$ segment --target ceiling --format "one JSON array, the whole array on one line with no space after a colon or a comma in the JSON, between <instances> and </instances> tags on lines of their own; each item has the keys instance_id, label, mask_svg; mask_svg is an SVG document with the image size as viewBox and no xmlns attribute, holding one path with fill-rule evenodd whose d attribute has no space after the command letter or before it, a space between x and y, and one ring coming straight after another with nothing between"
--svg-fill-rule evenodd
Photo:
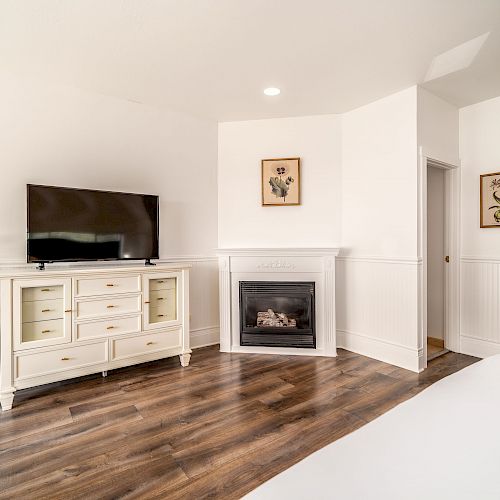
<instances>
[{"instance_id":1,"label":"ceiling","mask_svg":"<svg viewBox=\"0 0 500 500\"><path fill-rule=\"evenodd\" d=\"M37 79L69 85L153 106L186 112L221 121L345 112L425 80L433 58L483 34L490 32L470 66L426 82L423 86L452 103L462 106L500 95L500 0L15 0L0 0L0 69ZM279 87L283 92L277 97L266 97L262 91L269 86Z\"/></svg>"}]
</instances>

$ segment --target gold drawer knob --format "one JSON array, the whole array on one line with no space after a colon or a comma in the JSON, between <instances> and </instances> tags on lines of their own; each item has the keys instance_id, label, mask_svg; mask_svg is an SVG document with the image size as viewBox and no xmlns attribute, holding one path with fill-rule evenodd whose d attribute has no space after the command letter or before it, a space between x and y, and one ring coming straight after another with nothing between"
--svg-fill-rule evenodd
<instances>
[{"instance_id":1,"label":"gold drawer knob","mask_svg":"<svg viewBox=\"0 0 500 500\"><path fill-rule=\"evenodd\" d=\"M147 345L152 345L155 343L153 342L147 342L146 346Z\"/></svg>"},{"instance_id":2,"label":"gold drawer knob","mask_svg":"<svg viewBox=\"0 0 500 500\"><path fill-rule=\"evenodd\" d=\"M42 330L41 332L42 334L49 333L52 331L49 329L45 329L47 330Z\"/></svg>"},{"instance_id":3,"label":"gold drawer knob","mask_svg":"<svg viewBox=\"0 0 500 500\"><path fill-rule=\"evenodd\" d=\"M114 308L118 306L112 305L107 305L107 308Z\"/></svg>"},{"instance_id":4,"label":"gold drawer knob","mask_svg":"<svg viewBox=\"0 0 500 500\"><path fill-rule=\"evenodd\" d=\"M50 309L41 309L43 310L40 312L44 313L49 312L52 310Z\"/></svg>"},{"instance_id":5,"label":"gold drawer knob","mask_svg":"<svg viewBox=\"0 0 500 500\"><path fill-rule=\"evenodd\" d=\"M108 326L106 329L109 330L117 328L114 326Z\"/></svg>"},{"instance_id":6,"label":"gold drawer knob","mask_svg":"<svg viewBox=\"0 0 500 500\"><path fill-rule=\"evenodd\" d=\"M61 361L67 361L71 359L67 357L63 357L62 359L61 357Z\"/></svg>"},{"instance_id":7,"label":"gold drawer knob","mask_svg":"<svg viewBox=\"0 0 500 500\"><path fill-rule=\"evenodd\" d=\"M107 287L112 287L116 285L112 283L111 283L106 284Z\"/></svg>"}]
</instances>

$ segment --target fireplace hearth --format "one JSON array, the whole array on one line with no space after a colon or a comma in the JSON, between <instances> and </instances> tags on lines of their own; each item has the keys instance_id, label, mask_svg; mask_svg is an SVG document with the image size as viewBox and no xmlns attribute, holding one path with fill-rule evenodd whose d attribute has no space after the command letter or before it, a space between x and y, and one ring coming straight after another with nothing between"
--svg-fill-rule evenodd
<instances>
[{"instance_id":1,"label":"fireplace hearth","mask_svg":"<svg viewBox=\"0 0 500 500\"><path fill-rule=\"evenodd\" d=\"M239 285L240 299L240 345L247 346L293 347L302 348L316 348L315 321L315 282L275 281L240 281Z\"/></svg>"}]
</instances>

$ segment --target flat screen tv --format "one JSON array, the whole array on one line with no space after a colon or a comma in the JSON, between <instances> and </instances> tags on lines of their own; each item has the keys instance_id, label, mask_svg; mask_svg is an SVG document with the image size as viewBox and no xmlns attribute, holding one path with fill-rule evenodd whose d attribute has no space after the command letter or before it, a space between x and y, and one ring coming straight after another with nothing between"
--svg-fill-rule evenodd
<instances>
[{"instance_id":1,"label":"flat screen tv","mask_svg":"<svg viewBox=\"0 0 500 500\"><path fill-rule=\"evenodd\" d=\"M27 262L42 263L68 261L114 260L147 260L158 258L159 222L159 196L28 184L27 189Z\"/></svg>"}]
</instances>

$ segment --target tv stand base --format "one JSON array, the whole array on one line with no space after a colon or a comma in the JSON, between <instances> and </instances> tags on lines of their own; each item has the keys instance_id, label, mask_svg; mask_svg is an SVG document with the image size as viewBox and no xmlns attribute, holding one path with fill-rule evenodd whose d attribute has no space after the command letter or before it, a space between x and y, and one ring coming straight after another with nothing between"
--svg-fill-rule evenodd
<instances>
[{"instance_id":1,"label":"tv stand base","mask_svg":"<svg viewBox=\"0 0 500 500\"><path fill-rule=\"evenodd\" d=\"M44 271L45 269L45 262L39 262L37 265L37 270Z\"/></svg>"},{"instance_id":2,"label":"tv stand base","mask_svg":"<svg viewBox=\"0 0 500 500\"><path fill-rule=\"evenodd\" d=\"M145 259L145 266L154 266L157 264L150 261L152 260L148 259Z\"/></svg>"}]
</instances>

